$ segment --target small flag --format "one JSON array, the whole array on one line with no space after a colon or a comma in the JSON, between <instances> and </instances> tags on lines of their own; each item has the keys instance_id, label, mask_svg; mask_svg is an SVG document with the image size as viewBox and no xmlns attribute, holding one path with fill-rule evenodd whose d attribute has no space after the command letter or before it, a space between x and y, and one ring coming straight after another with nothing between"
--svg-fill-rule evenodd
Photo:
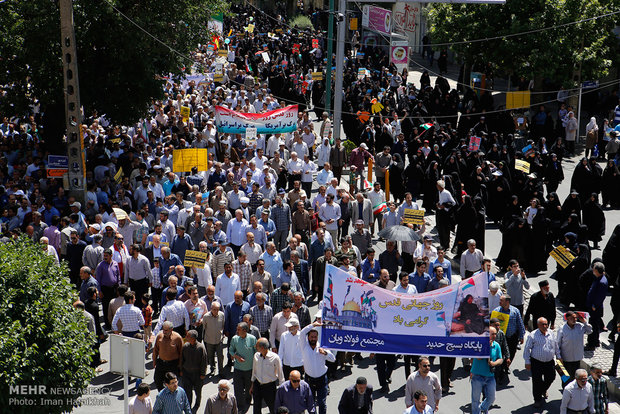
<instances>
[{"instance_id":1,"label":"small flag","mask_svg":"<svg viewBox=\"0 0 620 414\"><path fill-rule=\"evenodd\" d=\"M145 118L143 121L142 129L143 131L143 136L148 143L148 135L147 122Z\"/></svg>"},{"instance_id":2,"label":"small flag","mask_svg":"<svg viewBox=\"0 0 620 414\"><path fill-rule=\"evenodd\" d=\"M462 289L463 291L471 287L475 287L475 282L472 277L466 281L467 282L463 285Z\"/></svg>"},{"instance_id":3,"label":"small flag","mask_svg":"<svg viewBox=\"0 0 620 414\"><path fill-rule=\"evenodd\" d=\"M437 316L437 321L440 322L445 322L445 312L439 312L435 315Z\"/></svg>"},{"instance_id":4,"label":"small flag","mask_svg":"<svg viewBox=\"0 0 620 414\"><path fill-rule=\"evenodd\" d=\"M426 123L419 126L423 128L426 130L430 129L433 125L432 123Z\"/></svg>"},{"instance_id":5,"label":"small flag","mask_svg":"<svg viewBox=\"0 0 620 414\"><path fill-rule=\"evenodd\" d=\"M388 209L386 202L384 202L378 205L373 208L373 214L376 215L377 215L383 212ZM365 183L367 182L365 179Z\"/></svg>"},{"instance_id":6,"label":"small flag","mask_svg":"<svg viewBox=\"0 0 620 414\"><path fill-rule=\"evenodd\" d=\"M372 185L368 180L364 179L363 182L364 190L368 190L372 188Z\"/></svg>"}]
</instances>

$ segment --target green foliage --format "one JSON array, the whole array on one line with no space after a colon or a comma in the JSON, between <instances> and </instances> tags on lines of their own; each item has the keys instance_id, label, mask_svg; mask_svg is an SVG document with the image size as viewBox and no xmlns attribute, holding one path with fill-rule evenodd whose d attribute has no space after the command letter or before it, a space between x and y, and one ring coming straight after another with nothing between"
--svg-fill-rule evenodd
<instances>
[{"instance_id":1,"label":"green foliage","mask_svg":"<svg viewBox=\"0 0 620 414\"><path fill-rule=\"evenodd\" d=\"M75 390L85 388L94 376L94 371L90 365L94 335L88 335L87 321L82 312L73 308L72 304L75 299L74 289L68 280L68 273L65 263L58 267L52 257L43 252L40 246L24 237L12 243L0 244L0 286L4 287L0 300L0 406L13 413L39 412L36 407L9 405L9 398L21 397L11 392L9 387L19 385L44 385L50 388L71 388ZM45 413L58 413L72 409L70 405L45 407ZM82 393L69 395L77 399Z\"/></svg>"},{"instance_id":2,"label":"green foliage","mask_svg":"<svg viewBox=\"0 0 620 414\"><path fill-rule=\"evenodd\" d=\"M126 123L135 121L146 113L152 98L163 97L161 75L180 74L185 67L188 72L191 63L145 33L121 16L111 7L110 3L139 25L169 46L187 57L198 43L207 43L211 38L205 26L211 15L227 9L225 0L178 0L174 1L156 0L143 1L129 0L104 0L98 1L74 0L74 12L81 100L87 115L94 108L114 121ZM62 72L60 22L57 1L43 0L12 1L3 2L0 8L0 76L0 85L10 85L5 96L0 102L0 109L13 113L20 113L26 108L31 98L38 97L43 107L64 101Z\"/></svg>"},{"instance_id":3,"label":"green foliage","mask_svg":"<svg viewBox=\"0 0 620 414\"><path fill-rule=\"evenodd\" d=\"M313 29L313 26L311 21L310 18L304 15L298 15L293 18L290 23L290 26L295 27L301 29Z\"/></svg>"},{"instance_id":4,"label":"green foliage","mask_svg":"<svg viewBox=\"0 0 620 414\"><path fill-rule=\"evenodd\" d=\"M618 15L536 33L489 41L451 45L453 49L466 64L490 62L503 73L550 78L559 83L572 84L573 76L582 68L582 79L598 79L606 75L617 57L618 43L612 30L618 23ZM430 21L432 43L442 43L457 42L523 32L567 23L609 13L618 9L620 0L594 0L590 1L570 0L509 0L504 5L490 4L434 4L428 14Z\"/></svg>"}]
</instances>

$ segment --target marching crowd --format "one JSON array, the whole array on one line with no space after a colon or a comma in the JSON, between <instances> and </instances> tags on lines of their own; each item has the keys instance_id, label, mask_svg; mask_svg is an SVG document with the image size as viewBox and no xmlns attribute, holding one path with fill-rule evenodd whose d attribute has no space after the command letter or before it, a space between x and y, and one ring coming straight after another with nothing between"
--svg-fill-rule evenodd
<instances>
[{"instance_id":1,"label":"marching crowd","mask_svg":"<svg viewBox=\"0 0 620 414\"><path fill-rule=\"evenodd\" d=\"M235 33L219 46L228 50L221 81L212 79L218 58L206 45L195 52L196 65L206 69L207 79L201 82L166 82L164 100L154 102L146 122L127 127L112 125L96 112L84 120L87 190L83 205L63 189L62 180L45 177L47 153L36 116L0 123L0 202L3 243L21 235L31 238L57 261L65 260L80 300L75 304L89 316L97 341L93 368L103 363L97 350L110 332L143 339L152 354L154 381L159 393L152 406L147 383L138 384L132 413L197 412L206 375L219 375L218 392L208 398L205 413L261 412L263 401L271 413L325 413L329 383L337 370L361 359L363 355L331 351L318 345L321 310L313 316L308 306L322 301L325 268L329 263L378 287L413 294L451 285L453 274L465 278L483 270L489 277L489 308L511 316L504 330L497 319L490 319L491 358L463 362L472 377L472 413L487 412L493 404L496 388L510 381L510 366L519 348L531 373L534 405L541 407L555 375L555 363L560 360L567 371L561 413L607 413L606 381L600 366L593 365L589 374L578 367L584 353L584 334L588 334L587 350L599 346L603 324L603 304L619 273L620 225L616 227L599 260L591 257L605 231L605 209L619 206L620 175L615 163L619 132L605 127L596 130L607 149L597 154L608 161L603 170L595 157L581 159L571 178L570 195L556 193L564 177L562 160L575 152L572 116L563 106L557 118L570 120L554 129L538 128L540 115L532 116L533 129L519 132L507 114L471 115L492 107L489 95L452 91L442 77L433 88L427 72L418 86L407 82L407 73L399 74L381 49L349 43L345 74L343 126L346 139L333 139L331 121L325 107L324 81L313 81L311 73L324 67L324 40L319 34L289 28L285 21L244 6L232 5L235 15L226 18L225 27ZM431 371L430 358L405 355L407 413L433 413L449 389L456 358L440 357L440 377ZM300 105L296 132L261 134L249 145L242 134L219 133L215 116L216 104L242 112L261 113L293 103ZM555 297L545 280L524 309L524 292L530 288L524 269L532 274L547 270L548 253L560 244L576 258L554 273L560 289ZM339 413L372 413L372 386L362 376L341 395ZM172 151L185 148L207 148L210 161L208 171L174 172ZM381 232L402 224L406 209L424 209L428 221L420 226L406 224L421 241L384 239ZM374 354L381 392L388 392L397 355ZM484 255L486 225L497 225L502 233L501 251L494 262ZM615 340L618 296L613 288L610 340ZM203 252L204 264L185 265L187 251ZM568 310L565 324L556 323L556 298ZM620 346L616 345L610 375L616 375ZM358 68L369 68L371 74L358 78ZM190 107L189 119L181 117L181 107ZM527 162L528 170L514 168L517 161ZM433 236L428 218L433 216L437 236ZM465 329L480 330L464 317ZM480 137L479 145L470 146L471 136ZM267 51L271 57L268 62L256 51ZM385 250L378 254L374 247L385 242ZM369 171L377 180L368 184Z\"/></svg>"}]
</instances>

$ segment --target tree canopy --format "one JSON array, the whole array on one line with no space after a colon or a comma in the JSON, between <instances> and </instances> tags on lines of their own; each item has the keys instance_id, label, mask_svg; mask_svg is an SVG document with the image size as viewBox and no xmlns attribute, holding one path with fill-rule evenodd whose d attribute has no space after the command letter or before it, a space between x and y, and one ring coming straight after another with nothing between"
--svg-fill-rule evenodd
<instances>
[{"instance_id":1,"label":"tree canopy","mask_svg":"<svg viewBox=\"0 0 620 414\"><path fill-rule=\"evenodd\" d=\"M11 398L25 398L11 390L11 386L25 385L44 386L51 388L72 388L71 398L81 397L80 390L85 388L94 375L94 370L90 366L94 336L87 331L87 320L81 311L74 309L72 304L76 297L69 279L66 264L57 265L53 257L43 252L41 246L24 237L16 241L0 244L0 286L4 287L0 300L0 404L12 413L36 413L37 408L30 405L8 404ZM44 407L46 413L61 413L71 409L71 404Z\"/></svg>"},{"instance_id":2,"label":"tree canopy","mask_svg":"<svg viewBox=\"0 0 620 414\"><path fill-rule=\"evenodd\" d=\"M98 1L74 0L74 13L81 100L87 114L94 109L116 122L131 123L145 114L152 99L163 95L160 75L177 74L190 68L191 62L171 50L171 48L187 56L200 44L212 39L206 27L211 15L227 8L225 0L178 0L174 1L156 0L143 1L129 0L104 0ZM9 1L0 4L0 78L5 94L0 99L0 110L11 115L23 113L33 98L37 98L43 108L64 102L60 34L60 16L57 2L47 0ZM168 46L163 45L120 15L111 5Z\"/></svg>"},{"instance_id":3,"label":"tree canopy","mask_svg":"<svg viewBox=\"0 0 620 414\"><path fill-rule=\"evenodd\" d=\"M524 35L481 42L455 44L450 47L467 64L490 63L504 73L548 78L557 83L572 87L575 75L581 67L582 79L598 79L608 74L613 62L617 58L618 40L612 31L619 21L618 14L608 17ZM446 43L496 37L564 24L616 11L620 4L619 0L594 0L590 1L570 0L509 0L504 4L434 4L429 11L431 43Z\"/></svg>"}]
</instances>

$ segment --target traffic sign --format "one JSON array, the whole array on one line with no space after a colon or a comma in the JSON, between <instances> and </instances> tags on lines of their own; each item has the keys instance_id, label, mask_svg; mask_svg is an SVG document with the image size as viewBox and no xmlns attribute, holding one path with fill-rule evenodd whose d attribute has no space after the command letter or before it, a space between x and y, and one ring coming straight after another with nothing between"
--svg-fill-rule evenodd
<instances>
[{"instance_id":1,"label":"traffic sign","mask_svg":"<svg viewBox=\"0 0 620 414\"><path fill-rule=\"evenodd\" d=\"M48 163L47 167L50 169L68 169L69 165L68 156L56 155L49 155L48 158Z\"/></svg>"},{"instance_id":2,"label":"traffic sign","mask_svg":"<svg viewBox=\"0 0 620 414\"><path fill-rule=\"evenodd\" d=\"M56 177L63 177L64 174L68 173L68 169L64 168L48 168L47 171L47 177L49 178Z\"/></svg>"},{"instance_id":3,"label":"traffic sign","mask_svg":"<svg viewBox=\"0 0 620 414\"><path fill-rule=\"evenodd\" d=\"M597 88L599 85L599 81L597 80L595 81L588 81L582 82L582 88L585 89L590 89Z\"/></svg>"}]
</instances>

